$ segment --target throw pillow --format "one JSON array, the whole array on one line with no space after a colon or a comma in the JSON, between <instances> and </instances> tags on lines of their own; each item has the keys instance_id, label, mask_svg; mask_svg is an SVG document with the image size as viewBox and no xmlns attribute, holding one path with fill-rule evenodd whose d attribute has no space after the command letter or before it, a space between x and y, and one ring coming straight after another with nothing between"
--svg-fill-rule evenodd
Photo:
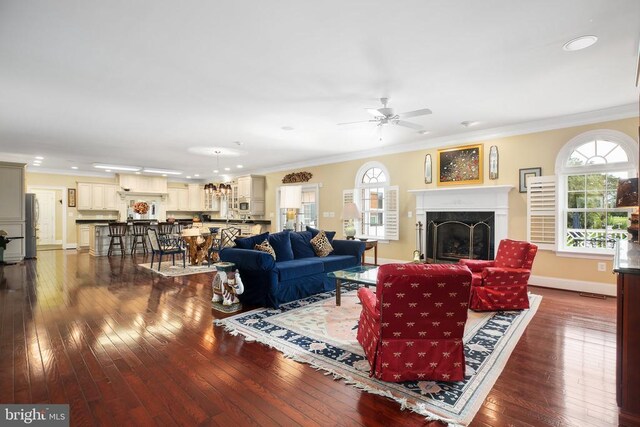
<instances>
[{"instance_id":1,"label":"throw pillow","mask_svg":"<svg viewBox=\"0 0 640 427\"><path fill-rule=\"evenodd\" d=\"M266 232L258 235L244 238L236 238L235 241L236 247L242 249L253 249L256 244L259 244L268 238L269 234L270 233Z\"/></svg>"},{"instance_id":2,"label":"throw pillow","mask_svg":"<svg viewBox=\"0 0 640 427\"><path fill-rule=\"evenodd\" d=\"M273 248L276 254L276 258L278 262L285 261L289 261L294 259L294 255L292 249L290 238L290 231L286 230L281 232L275 233L269 235L268 240L270 244Z\"/></svg>"},{"instance_id":3,"label":"throw pillow","mask_svg":"<svg viewBox=\"0 0 640 427\"><path fill-rule=\"evenodd\" d=\"M334 238L336 234L336 231L325 231L326 236L330 244L331 243L332 243ZM306 230L310 232L312 236L312 237L316 237L321 230L316 229L312 227L306 226Z\"/></svg>"},{"instance_id":4,"label":"throw pillow","mask_svg":"<svg viewBox=\"0 0 640 427\"><path fill-rule=\"evenodd\" d=\"M327 237L326 233L324 231L320 231L316 236L312 238L310 242L315 252L318 257L325 257L329 255L333 250L333 248Z\"/></svg>"},{"instance_id":5,"label":"throw pillow","mask_svg":"<svg viewBox=\"0 0 640 427\"><path fill-rule=\"evenodd\" d=\"M273 248L269 243L269 242L266 238L262 243L258 244L255 245L253 249L267 253L269 253L275 260L276 258L276 254Z\"/></svg>"}]
</instances>

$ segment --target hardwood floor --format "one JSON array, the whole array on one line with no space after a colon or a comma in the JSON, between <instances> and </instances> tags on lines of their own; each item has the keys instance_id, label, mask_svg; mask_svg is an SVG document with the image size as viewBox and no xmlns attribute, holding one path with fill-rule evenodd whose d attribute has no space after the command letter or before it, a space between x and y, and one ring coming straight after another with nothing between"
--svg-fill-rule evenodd
<instances>
[{"instance_id":1,"label":"hardwood floor","mask_svg":"<svg viewBox=\"0 0 640 427\"><path fill-rule=\"evenodd\" d=\"M227 333L212 324L219 312L211 311L211 275L204 274L165 278L134 266L147 258L95 257L73 251L39 252L38 260L0 267L0 403L70 403L72 425L189 425L389 425L400 426L429 425L422 416L400 409L398 403L358 390L309 367L283 357L280 352ZM532 287L532 292L544 295L541 307L523 335L504 370L471 425L480 426L599 426L618 425L615 395L615 301L586 298L573 293Z\"/></svg>"}]
</instances>

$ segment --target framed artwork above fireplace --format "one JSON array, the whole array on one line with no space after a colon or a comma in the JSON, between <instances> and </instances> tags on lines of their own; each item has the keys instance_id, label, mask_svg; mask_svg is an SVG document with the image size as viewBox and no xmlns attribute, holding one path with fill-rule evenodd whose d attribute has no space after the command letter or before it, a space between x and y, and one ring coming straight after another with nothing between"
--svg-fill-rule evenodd
<instances>
[{"instance_id":1,"label":"framed artwork above fireplace","mask_svg":"<svg viewBox=\"0 0 640 427\"><path fill-rule=\"evenodd\" d=\"M483 144L477 144L475 145L470 145L438 150L438 185L458 185L481 184L483 181Z\"/></svg>"}]
</instances>

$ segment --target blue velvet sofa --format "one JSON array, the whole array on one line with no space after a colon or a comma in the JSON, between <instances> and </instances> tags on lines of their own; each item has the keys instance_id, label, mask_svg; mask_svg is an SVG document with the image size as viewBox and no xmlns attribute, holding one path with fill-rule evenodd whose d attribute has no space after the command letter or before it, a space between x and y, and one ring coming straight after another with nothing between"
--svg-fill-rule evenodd
<instances>
[{"instance_id":1,"label":"blue velvet sofa","mask_svg":"<svg viewBox=\"0 0 640 427\"><path fill-rule=\"evenodd\" d=\"M319 231L308 227L308 231L293 232L285 231L272 234L267 233L243 239L235 239L236 246L222 249L220 253L220 261L233 262L239 270L244 286L244 293L238 296L242 303L277 308L281 304L319 293L335 289L335 280L327 277L326 273L360 265L365 243L357 240L332 240L336 232L325 232L334 249L326 258L316 256L310 241ZM262 243L266 238L276 253L276 260L268 253L252 249L257 244Z\"/></svg>"}]
</instances>

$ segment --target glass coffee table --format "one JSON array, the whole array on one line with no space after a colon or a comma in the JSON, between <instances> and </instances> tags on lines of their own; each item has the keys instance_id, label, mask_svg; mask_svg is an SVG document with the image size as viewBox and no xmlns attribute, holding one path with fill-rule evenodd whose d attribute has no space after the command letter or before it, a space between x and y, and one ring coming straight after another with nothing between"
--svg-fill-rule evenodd
<instances>
[{"instance_id":1,"label":"glass coffee table","mask_svg":"<svg viewBox=\"0 0 640 427\"><path fill-rule=\"evenodd\" d=\"M370 285L376 286L378 267L376 266L366 265L368 266L359 266L327 273L328 277L336 279L336 305L341 306L341 286L342 282L363 284L366 288Z\"/></svg>"}]
</instances>

